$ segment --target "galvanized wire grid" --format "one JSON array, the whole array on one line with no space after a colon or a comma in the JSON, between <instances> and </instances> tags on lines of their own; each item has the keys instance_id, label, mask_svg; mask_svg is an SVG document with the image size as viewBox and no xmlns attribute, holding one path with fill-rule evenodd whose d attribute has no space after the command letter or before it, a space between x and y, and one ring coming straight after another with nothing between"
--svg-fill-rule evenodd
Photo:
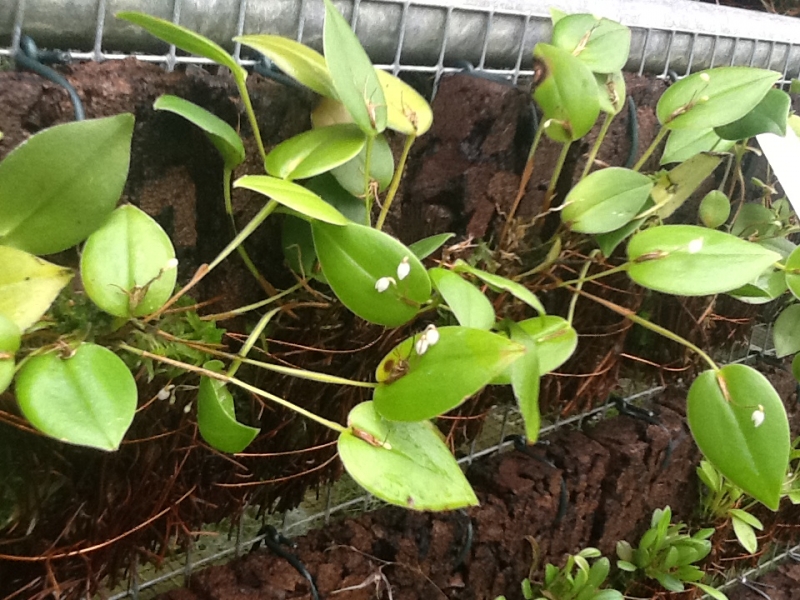
<instances>
[{"instance_id":1,"label":"galvanized wire grid","mask_svg":"<svg viewBox=\"0 0 800 600\"><path fill-rule=\"evenodd\" d=\"M460 59L470 61L477 69L506 77L515 85L521 77L532 75L530 53L535 43L550 39L549 14L545 7L522 11L449 5L425 0L352 0L337 4L363 39L376 27L372 12L388 12L394 18L379 20L380 36L378 45L364 44L376 63L395 74L418 72L433 74L435 85L444 73L460 70L454 64ZM784 86L793 77L800 77L800 44L772 39L704 33L682 29L660 29L640 26L621 20L632 29L631 57L625 69L632 72L681 77L700 69L728 65L745 65L768 68L782 72ZM163 585L182 585L196 569L242 553L260 538L256 534L263 521L243 517L236 528L215 528L223 542L215 548L201 546L201 542L171 563L170 571L157 574L150 566L132 568L127 589L110 596L109 600L143 600L162 590ZM206 59L179 54L173 45L164 53L142 51L124 45L117 36L108 41L104 34L115 29L113 13L128 8L122 0L96 0L94 38L77 43L70 55L73 60L114 60L134 55L140 60L162 64L170 71L180 64L211 64ZM310 500L302 508L270 519L285 535L298 535L312 528L329 523L332 517L368 510L382 504L350 482L339 482L326 488L321 501ZM255 32L248 24L248 16L257 15L258 0L238 0L233 34L254 33L279 33L319 48L321 37L320 0L297 0L298 9L292 32L263 28ZM502 407L489 414L483 436L464 449L465 456L458 461L466 466L482 456L507 449L512 443L503 441L509 433L523 433L520 414L512 408ZM14 56L35 0L16 0L8 46L0 49L0 56ZM581 425L588 420L603 418L613 406L609 404L541 428L543 437L563 427ZM728 363L751 360L768 347L769 331L759 328L741 356L728 355ZM155 3L172 21L200 31L195 19L182 19L182 7L194 0L174 0L170 12L163 3ZM629 396L628 401L644 402L665 388L655 387ZM245 67L255 63L243 56L243 48L237 43L231 47L235 58ZM418 23L425 22L428 32L435 32L439 39L421 42ZM795 556L800 546L784 552L782 558ZM0 5L0 17L11 9ZM0 41L6 32L0 19Z\"/></svg>"}]
</instances>

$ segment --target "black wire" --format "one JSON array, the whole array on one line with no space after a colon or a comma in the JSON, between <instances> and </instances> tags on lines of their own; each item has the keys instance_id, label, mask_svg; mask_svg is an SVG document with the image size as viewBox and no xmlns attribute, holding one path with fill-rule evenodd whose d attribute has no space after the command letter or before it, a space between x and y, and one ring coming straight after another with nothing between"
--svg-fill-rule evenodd
<instances>
[{"instance_id":1,"label":"black wire","mask_svg":"<svg viewBox=\"0 0 800 600\"><path fill-rule=\"evenodd\" d=\"M267 548L276 555L285 560L309 582L311 595L313 600L320 600L320 596L314 578L298 557L284 549L283 545L293 546L290 540L278 532L276 528L270 525L266 525L258 533L259 536L263 535L263 541ZM256 550L260 547L261 539L252 545L251 552Z\"/></svg>"}]
</instances>

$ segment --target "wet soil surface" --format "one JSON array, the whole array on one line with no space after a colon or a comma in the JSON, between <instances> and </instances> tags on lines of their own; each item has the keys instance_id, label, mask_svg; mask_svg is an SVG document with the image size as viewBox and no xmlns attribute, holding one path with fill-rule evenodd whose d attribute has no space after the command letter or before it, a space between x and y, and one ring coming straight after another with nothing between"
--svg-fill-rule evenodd
<instances>
[{"instance_id":1,"label":"wet soil surface","mask_svg":"<svg viewBox=\"0 0 800 600\"><path fill-rule=\"evenodd\" d=\"M652 403L660 423L656 425L622 415L572 430L559 430L544 443L524 451L516 450L490 457L473 465L467 472L482 504L464 512L429 514L388 508L339 522L295 540L293 552L315 578L321 596L345 600L447 598L463 600L492 599L503 593L509 600L521 598L520 581L528 575L533 561L562 563L565 555L591 545L612 557L617 540L637 541L646 528L653 509L671 505L676 519L697 523L698 489L695 468L700 457L684 422L684 392L672 389ZM286 560L260 548L226 566L212 567L193 576L188 588L167 593L160 600L234 600L311 598L308 582ZM777 522L791 524L781 535L782 542L799 541L797 512L785 506L778 515L764 514L766 531L778 536ZM795 433L800 425L800 416L792 379L785 371L774 371L769 375L785 398ZM768 582L785 589L786 596L770 592L771 598L796 598L800 567L790 565L769 576ZM730 531L718 531L707 569L730 568L725 556L740 554L729 541ZM634 591L653 590L652 596L664 596L648 586ZM732 598L751 598L738 592Z\"/></svg>"}]
</instances>

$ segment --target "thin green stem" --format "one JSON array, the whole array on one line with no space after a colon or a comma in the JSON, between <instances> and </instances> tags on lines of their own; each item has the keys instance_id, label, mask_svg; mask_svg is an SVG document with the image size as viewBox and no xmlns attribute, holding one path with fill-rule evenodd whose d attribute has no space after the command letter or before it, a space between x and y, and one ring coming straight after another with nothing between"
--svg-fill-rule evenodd
<instances>
[{"instance_id":1,"label":"thin green stem","mask_svg":"<svg viewBox=\"0 0 800 600\"><path fill-rule=\"evenodd\" d=\"M563 145L548 186L541 211L541 214L546 214L550 209L558 180L563 169L572 142L566 142Z\"/></svg>"},{"instance_id":2,"label":"thin green stem","mask_svg":"<svg viewBox=\"0 0 800 600\"><path fill-rule=\"evenodd\" d=\"M396 169L381 210L376 226L378 230L382 229L390 208L398 190L402 177L410 150L417 136L411 134L406 137L405 143Z\"/></svg>"},{"instance_id":3,"label":"thin green stem","mask_svg":"<svg viewBox=\"0 0 800 600\"><path fill-rule=\"evenodd\" d=\"M605 117L597 138L591 150L580 179L584 179L589 173L593 165L599 151L601 145L608 131L613 120L616 115L608 113L605 113Z\"/></svg>"},{"instance_id":4,"label":"thin green stem","mask_svg":"<svg viewBox=\"0 0 800 600\"><path fill-rule=\"evenodd\" d=\"M346 432L347 428L337 423L321 417L286 400L247 383L227 375L155 354L136 348L125 343L121 343L118 347L131 353L177 367L181 369L234 385L289 409L339 433Z\"/></svg>"},{"instance_id":5,"label":"thin green stem","mask_svg":"<svg viewBox=\"0 0 800 600\"><path fill-rule=\"evenodd\" d=\"M269 295L275 294L277 290L273 287L259 271L251 259L243 245L238 245L237 251L246 267L265 292ZM231 184L232 170L226 168L223 172L223 189L225 208L230 220L232 232L234 236L238 233L232 207L231 190Z\"/></svg>"},{"instance_id":6,"label":"thin green stem","mask_svg":"<svg viewBox=\"0 0 800 600\"><path fill-rule=\"evenodd\" d=\"M620 306L609 301L584 291L568 286L569 289L590 299L637 324L685 347L694 352L699 356L716 372L720 370L718 366L708 354L694 344L671 331L653 323L639 316L631 310Z\"/></svg>"},{"instance_id":7,"label":"thin green stem","mask_svg":"<svg viewBox=\"0 0 800 600\"><path fill-rule=\"evenodd\" d=\"M662 127L650 145L646 150L642 156L636 163L633 168L633 170L638 172L656 149L669 131L666 127Z\"/></svg>"},{"instance_id":8,"label":"thin green stem","mask_svg":"<svg viewBox=\"0 0 800 600\"><path fill-rule=\"evenodd\" d=\"M370 176L372 153L375 136L368 134L365 146L364 179L364 194L366 209L366 225L371 227L371 214L373 201Z\"/></svg>"},{"instance_id":9,"label":"thin green stem","mask_svg":"<svg viewBox=\"0 0 800 600\"><path fill-rule=\"evenodd\" d=\"M260 154L262 158L262 163L266 162L266 151L263 143L255 114L246 85L246 78L234 73L234 77L241 97L244 103L245 108L258 148Z\"/></svg>"},{"instance_id":10,"label":"thin green stem","mask_svg":"<svg viewBox=\"0 0 800 600\"><path fill-rule=\"evenodd\" d=\"M221 313L210 314L201 316L200 319L206 321L219 321L229 319L253 310L257 310L293 293L298 290L304 287L305 282L301 281L293 286L266 299L258 302Z\"/></svg>"},{"instance_id":11,"label":"thin green stem","mask_svg":"<svg viewBox=\"0 0 800 600\"><path fill-rule=\"evenodd\" d=\"M232 362L227 372L229 377L234 377L237 371L260 336L267 325L275 314L282 309L278 307L264 314L248 337L244 344Z\"/></svg>"},{"instance_id":12,"label":"thin green stem","mask_svg":"<svg viewBox=\"0 0 800 600\"><path fill-rule=\"evenodd\" d=\"M590 267L593 263L593 259L600 251L596 249L591 252L582 269L577 282L576 286L579 293L582 289L584 284L587 280L586 275ZM581 294L577 293L572 295L568 311L567 320L570 325L573 323L577 300Z\"/></svg>"},{"instance_id":13,"label":"thin green stem","mask_svg":"<svg viewBox=\"0 0 800 600\"><path fill-rule=\"evenodd\" d=\"M630 262L617 266L587 277L580 277L576 279L562 282L557 285L556 289L573 285L577 285L582 286L583 283L593 281L628 269Z\"/></svg>"}]
</instances>

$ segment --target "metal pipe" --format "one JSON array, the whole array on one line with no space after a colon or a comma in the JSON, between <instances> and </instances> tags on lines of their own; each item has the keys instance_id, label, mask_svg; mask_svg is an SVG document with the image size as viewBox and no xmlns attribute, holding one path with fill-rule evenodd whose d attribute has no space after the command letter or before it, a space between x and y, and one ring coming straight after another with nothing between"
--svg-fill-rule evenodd
<instances>
[{"instance_id":1,"label":"metal pipe","mask_svg":"<svg viewBox=\"0 0 800 600\"><path fill-rule=\"evenodd\" d=\"M800 32L796 19L685 0L604 0L486 0L478 5L476 0L341 0L334 3L355 26L357 32L375 63L408 66L450 66L458 60L467 60L488 69L529 69L532 46L550 36L548 8L552 6L568 12L596 12L632 27L633 33L629 70L665 73L668 67L681 74L710 66L741 64L772 68L791 75L800 71ZM138 10L176 21L235 51L231 38L240 33L270 33L293 37L320 49L324 11L322 0L3 0L0 4L0 46L15 51L20 31L32 36L43 47L56 47L94 53L97 59L110 52L167 54L168 48L136 27L112 18L120 10Z\"/></svg>"}]
</instances>

